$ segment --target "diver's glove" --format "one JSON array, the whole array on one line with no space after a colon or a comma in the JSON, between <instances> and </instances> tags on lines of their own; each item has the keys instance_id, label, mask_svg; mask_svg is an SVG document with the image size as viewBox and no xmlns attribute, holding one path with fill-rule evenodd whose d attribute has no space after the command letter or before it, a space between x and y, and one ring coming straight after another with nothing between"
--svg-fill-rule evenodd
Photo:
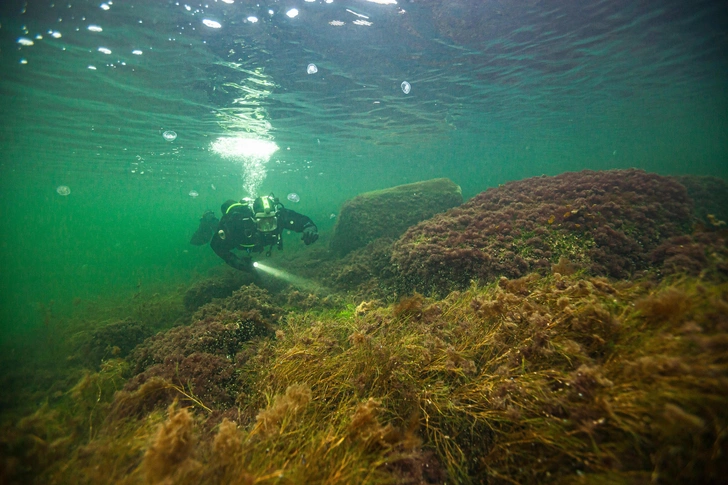
<instances>
[{"instance_id":1,"label":"diver's glove","mask_svg":"<svg viewBox=\"0 0 728 485\"><path fill-rule=\"evenodd\" d=\"M255 264L252 258L245 258L245 266L243 270L244 271L249 273L256 274L257 273Z\"/></svg>"},{"instance_id":2,"label":"diver's glove","mask_svg":"<svg viewBox=\"0 0 728 485\"><path fill-rule=\"evenodd\" d=\"M217 227L219 221L213 212L208 210L203 215L200 219L200 223L198 229L192 237L190 243L194 245L199 246L209 243Z\"/></svg>"},{"instance_id":3,"label":"diver's glove","mask_svg":"<svg viewBox=\"0 0 728 485\"><path fill-rule=\"evenodd\" d=\"M319 237L317 228L314 224L310 224L303 229L303 234L302 239L305 244L309 245L316 241Z\"/></svg>"},{"instance_id":4,"label":"diver's glove","mask_svg":"<svg viewBox=\"0 0 728 485\"><path fill-rule=\"evenodd\" d=\"M243 272L256 274L256 270L254 262L250 256L246 256L244 257L236 257L231 261L231 265L236 269Z\"/></svg>"}]
</instances>

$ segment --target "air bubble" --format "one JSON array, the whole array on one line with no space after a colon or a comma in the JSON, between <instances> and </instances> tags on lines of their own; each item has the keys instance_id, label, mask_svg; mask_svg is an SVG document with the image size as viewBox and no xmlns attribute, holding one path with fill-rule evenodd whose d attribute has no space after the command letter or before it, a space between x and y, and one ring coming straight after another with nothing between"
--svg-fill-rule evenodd
<instances>
[{"instance_id":1,"label":"air bubble","mask_svg":"<svg viewBox=\"0 0 728 485\"><path fill-rule=\"evenodd\" d=\"M222 25L218 22L214 20L208 19L203 19L203 21L202 21L204 25L211 28L218 29L222 27Z\"/></svg>"}]
</instances>

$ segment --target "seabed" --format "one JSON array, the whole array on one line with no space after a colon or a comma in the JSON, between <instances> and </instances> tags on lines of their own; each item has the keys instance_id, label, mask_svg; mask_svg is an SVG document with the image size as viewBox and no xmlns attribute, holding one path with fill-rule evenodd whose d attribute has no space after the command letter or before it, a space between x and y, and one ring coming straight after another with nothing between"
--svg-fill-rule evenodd
<instances>
[{"instance_id":1,"label":"seabed","mask_svg":"<svg viewBox=\"0 0 728 485\"><path fill-rule=\"evenodd\" d=\"M376 239L344 256L322 247L290 258L263 263L281 272L251 283L230 270L165 295L142 296L110 317L49 322L28 357L6 357L6 380L16 383L4 398L0 482L11 483L443 484L448 483L720 483L728 473L728 249L723 214L699 210L708 206L689 183L636 171L614 171L529 179L487 191L462 205L419 223L397 238ZM548 194L564 194L563 183L575 192L591 190L593 199L559 200Z\"/></svg>"}]
</instances>

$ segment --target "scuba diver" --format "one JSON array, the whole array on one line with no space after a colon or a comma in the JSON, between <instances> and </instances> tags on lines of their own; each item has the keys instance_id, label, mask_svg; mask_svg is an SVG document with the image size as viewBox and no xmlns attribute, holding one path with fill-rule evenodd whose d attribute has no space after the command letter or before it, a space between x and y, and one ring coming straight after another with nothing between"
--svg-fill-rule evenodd
<instances>
[{"instance_id":1,"label":"scuba diver","mask_svg":"<svg viewBox=\"0 0 728 485\"><path fill-rule=\"evenodd\" d=\"M189 243L199 246L209 243L214 252L229 265L236 269L249 272L253 271L252 253L266 252L269 257L274 246L282 249L282 233L284 229L302 233L302 240L307 246L319 239L317 227L310 218L286 208L272 195L254 198L245 198L239 201L227 200L221 205L222 217L219 221L211 210L204 213L200 221L200 225ZM233 248L243 251L242 257L234 253Z\"/></svg>"}]
</instances>

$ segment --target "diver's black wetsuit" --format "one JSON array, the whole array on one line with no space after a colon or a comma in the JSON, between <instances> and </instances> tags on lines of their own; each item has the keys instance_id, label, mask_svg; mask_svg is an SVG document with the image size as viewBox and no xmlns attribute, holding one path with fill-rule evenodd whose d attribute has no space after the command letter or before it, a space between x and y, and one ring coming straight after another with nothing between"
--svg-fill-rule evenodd
<instances>
[{"instance_id":1,"label":"diver's black wetsuit","mask_svg":"<svg viewBox=\"0 0 728 485\"><path fill-rule=\"evenodd\" d=\"M277 229L269 233L263 233L258 231L252 210L247 204L235 203L225 209L209 244L216 254L232 267L244 271L252 271L252 261L250 256L241 257L234 253L234 248L247 252L262 252L267 248L277 247L282 249L282 230L289 230L300 233L309 228L317 229L311 218L279 205L277 212ZM308 244L314 241L304 240Z\"/></svg>"}]
</instances>

